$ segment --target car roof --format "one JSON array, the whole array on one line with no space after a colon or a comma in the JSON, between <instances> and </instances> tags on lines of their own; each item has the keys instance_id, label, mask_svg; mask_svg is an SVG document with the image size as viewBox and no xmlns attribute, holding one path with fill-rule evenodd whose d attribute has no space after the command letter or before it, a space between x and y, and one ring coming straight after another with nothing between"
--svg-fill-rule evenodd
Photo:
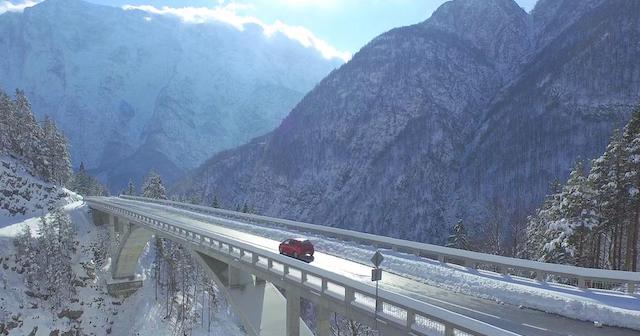
<instances>
[{"instance_id":1,"label":"car roof","mask_svg":"<svg viewBox=\"0 0 640 336\"><path fill-rule=\"evenodd\" d=\"M301 242L308 241L308 239L306 238L300 237L296 237L298 238L293 238L291 239L297 241Z\"/></svg>"}]
</instances>

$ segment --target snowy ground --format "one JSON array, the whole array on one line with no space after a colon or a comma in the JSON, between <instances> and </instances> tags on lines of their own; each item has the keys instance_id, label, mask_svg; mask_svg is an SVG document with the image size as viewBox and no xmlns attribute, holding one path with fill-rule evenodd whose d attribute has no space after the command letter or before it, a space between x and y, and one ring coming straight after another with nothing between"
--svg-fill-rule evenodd
<instances>
[{"instance_id":1,"label":"snowy ground","mask_svg":"<svg viewBox=\"0 0 640 336\"><path fill-rule=\"evenodd\" d=\"M640 330L640 294L631 295L620 292L594 289L586 290L554 283L539 283L531 279L513 276L506 276L493 272L469 269L457 265L441 263L433 260L388 250L381 250L385 257L381 267L386 271L433 286L473 296L535 309L579 320L594 321L608 325ZM347 242L312 234L303 234L311 239L318 251L370 266L370 259L375 251L373 247L360 245L353 242ZM211 222L215 222L230 228L278 241L303 233L283 229L219 218L180 209L175 209L186 216Z\"/></svg>"},{"instance_id":2,"label":"snowy ground","mask_svg":"<svg viewBox=\"0 0 640 336\"><path fill-rule=\"evenodd\" d=\"M75 320L65 317L60 318L56 315L63 309L52 311L46 301L29 297L25 293L22 275L18 274L14 259L13 237L20 232L23 225L31 225L35 231L39 218L32 218L0 216L0 220L5 226L0 228L0 323L15 325L9 335L29 335L36 327L39 335L47 335L52 331L58 330L62 333L77 328L81 328L84 335L173 335L172 322L163 319L165 315L163 302L156 302L154 298L155 290L152 281L146 282L142 288L126 299L114 299L107 294L104 280L107 276L107 269L96 269L96 276L92 279L82 265L92 262L97 241L103 228L94 226L87 208L82 201L76 201L66 205L65 210L71 217L77 233L78 248L74 258L74 271L82 281L82 285L77 286L78 293L76 302L69 303L67 309L83 313ZM216 316L210 334L206 326L198 326L191 335L212 335L227 336L244 335L229 311L222 309ZM150 258L148 252L141 259L141 273L146 276Z\"/></svg>"}]
</instances>

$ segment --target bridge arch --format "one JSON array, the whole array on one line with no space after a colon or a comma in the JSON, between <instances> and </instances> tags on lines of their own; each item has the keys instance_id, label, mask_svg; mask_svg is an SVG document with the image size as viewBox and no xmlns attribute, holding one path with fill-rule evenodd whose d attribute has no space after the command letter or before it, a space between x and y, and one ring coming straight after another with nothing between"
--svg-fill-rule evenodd
<instances>
[{"instance_id":1,"label":"bridge arch","mask_svg":"<svg viewBox=\"0 0 640 336\"><path fill-rule=\"evenodd\" d=\"M118 224L122 231L118 232L114 229L119 241L113 252L111 268L112 278L115 280L134 280L135 278L139 259L149 242L154 235L152 231L146 229L141 226L136 225L127 222Z\"/></svg>"}]
</instances>

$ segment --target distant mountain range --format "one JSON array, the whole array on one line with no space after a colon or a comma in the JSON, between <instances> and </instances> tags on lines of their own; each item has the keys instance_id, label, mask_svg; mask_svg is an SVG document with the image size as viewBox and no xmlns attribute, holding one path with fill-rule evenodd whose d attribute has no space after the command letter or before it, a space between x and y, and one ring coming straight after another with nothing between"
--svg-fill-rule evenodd
<instances>
[{"instance_id":1,"label":"distant mountain range","mask_svg":"<svg viewBox=\"0 0 640 336\"><path fill-rule=\"evenodd\" d=\"M0 16L0 86L6 91L23 88L32 101L35 112L41 117L47 114L54 118L69 137L74 165L82 162L109 185L113 191L120 191L131 177L138 182L150 169L154 169L172 181L220 150L231 148L273 129L300 99L323 77L343 62L337 59L327 60L316 49L308 48L278 33L267 36L259 25L247 24L242 31L221 21L196 24L185 23L176 18L135 10L128 10L91 4L78 0L47 0L20 13L6 13Z\"/></svg>"},{"instance_id":2,"label":"distant mountain range","mask_svg":"<svg viewBox=\"0 0 640 336\"><path fill-rule=\"evenodd\" d=\"M542 199L553 179L564 180L574 161L599 156L614 128L624 125L640 95L640 0L541 0L529 15L512 0L453 0L442 5L426 22L393 30L374 39L341 68L331 74L301 100L276 130L237 148L217 154L176 187L176 191L210 200L215 194L226 208L247 203L258 213L436 243L445 241L448 228L460 218L471 226L474 234L485 234L486 223L498 221L508 230L509 224L526 216Z\"/></svg>"}]
</instances>

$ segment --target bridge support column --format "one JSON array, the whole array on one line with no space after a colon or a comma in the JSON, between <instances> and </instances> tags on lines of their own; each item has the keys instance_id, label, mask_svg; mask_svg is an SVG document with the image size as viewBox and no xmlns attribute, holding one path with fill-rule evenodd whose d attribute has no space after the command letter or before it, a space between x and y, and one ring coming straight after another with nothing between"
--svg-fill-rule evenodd
<instances>
[{"instance_id":1,"label":"bridge support column","mask_svg":"<svg viewBox=\"0 0 640 336\"><path fill-rule=\"evenodd\" d=\"M318 304L316 307L316 336L330 336L331 327L330 322L330 312L327 308L323 306Z\"/></svg>"},{"instance_id":2,"label":"bridge support column","mask_svg":"<svg viewBox=\"0 0 640 336\"><path fill-rule=\"evenodd\" d=\"M101 226L109 223L109 219L110 215L106 213L97 210L93 210L91 211L93 223L97 226Z\"/></svg>"},{"instance_id":3,"label":"bridge support column","mask_svg":"<svg viewBox=\"0 0 640 336\"><path fill-rule=\"evenodd\" d=\"M300 294L295 291L297 290L290 288L285 289L286 295L286 336L300 336Z\"/></svg>"},{"instance_id":4,"label":"bridge support column","mask_svg":"<svg viewBox=\"0 0 640 336\"><path fill-rule=\"evenodd\" d=\"M228 286L231 288L239 288L243 287L248 284L253 284L253 279L250 274L230 265L229 264L227 275Z\"/></svg>"}]
</instances>

